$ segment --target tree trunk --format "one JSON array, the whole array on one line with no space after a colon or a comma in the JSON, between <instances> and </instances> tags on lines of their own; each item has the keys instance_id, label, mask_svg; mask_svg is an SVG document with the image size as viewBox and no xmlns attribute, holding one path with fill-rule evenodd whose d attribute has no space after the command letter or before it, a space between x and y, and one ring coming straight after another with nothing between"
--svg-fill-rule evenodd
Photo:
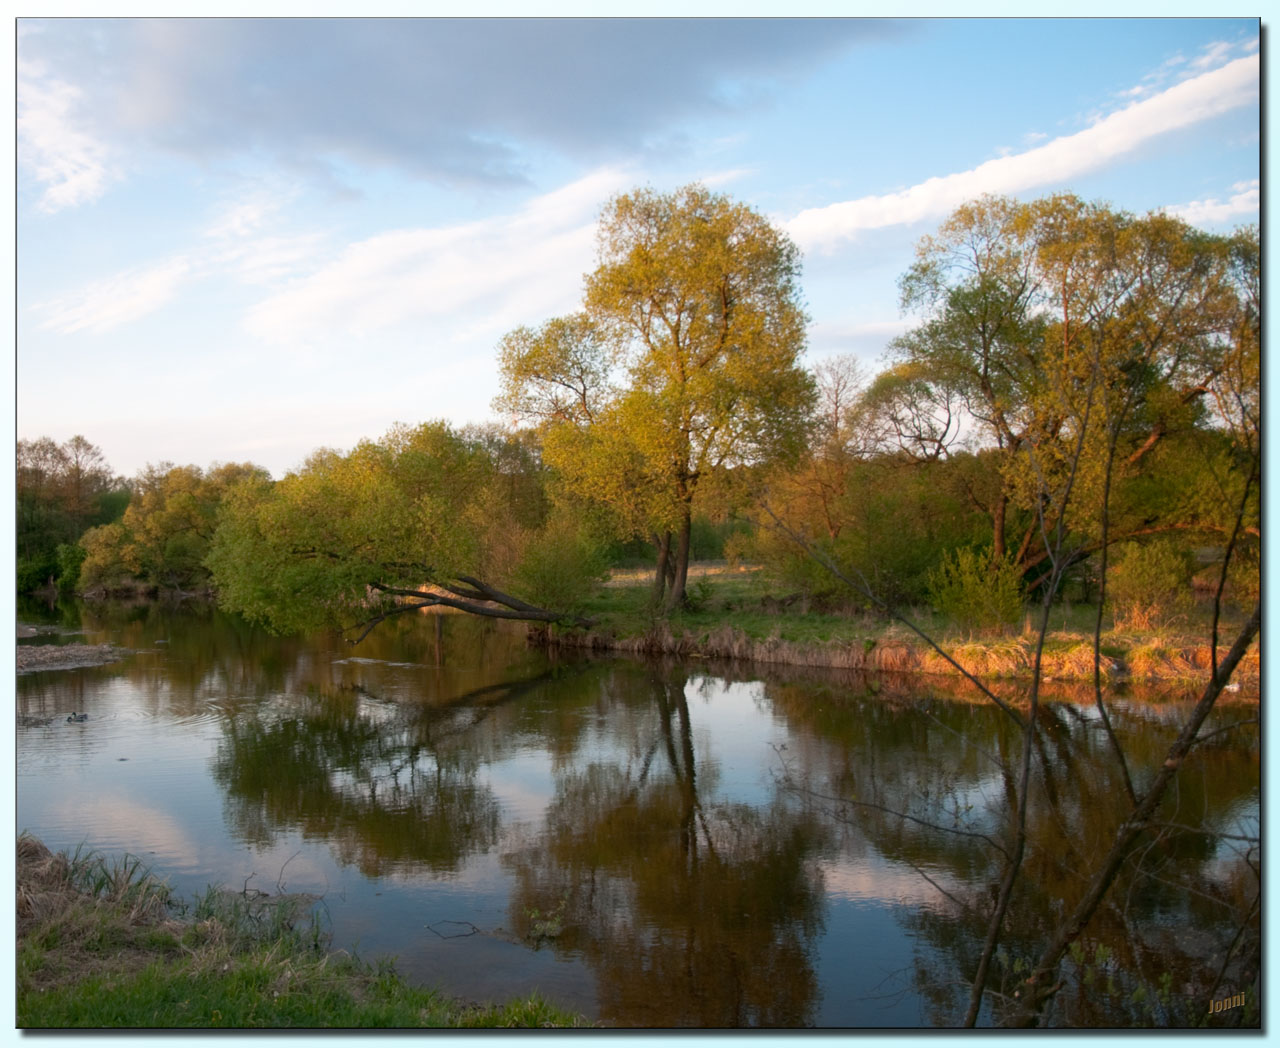
<instances>
[{"instance_id":1,"label":"tree trunk","mask_svg":"<svg viewBox=\"0 0 1280 1048\"><path fill-rule=\"evenodd\" d=\"M675 552L674 567L675 576L665 604L666 610L671 611L683 604L685 596L691 536L691 506L687 501L682 508L682 517L677 548Z\"/></svg>"},{"instance_id":2,"label":"tree trunk","mask_svg":"<svg viewBox=\"0 0 1280 1048\"><path fill-rule=\"evenodd\" d=\"M1006 552L1005 543L1005 534L1006 514L1008 502L1008 496L1002 493L997 499L992 516L993 522L993 561L998 562L1003 560Z\"/></svg>"},{"instance_id":3,"label":"tree trunk","mask_svg":"<svg viewBox=\"0 0 1280 1048\"><path fill-rule=\"evenodd\" d=\"M658 553L653 585L652 599L655 606L661 606L666 589L669 567L671 534L668 530L656 538L657 549Z\"/></svg>"}]
</instances>

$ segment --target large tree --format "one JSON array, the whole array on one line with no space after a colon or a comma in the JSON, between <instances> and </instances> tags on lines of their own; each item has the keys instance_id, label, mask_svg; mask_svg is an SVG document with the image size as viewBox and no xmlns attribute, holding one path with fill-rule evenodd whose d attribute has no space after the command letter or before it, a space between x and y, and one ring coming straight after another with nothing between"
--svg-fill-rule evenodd
<instances>
[{"instance_id":1,"label":"large tree","mask_svg":"<svg viewBox=\"0 0 1280 1048\"><path fill-rule=\"evenodd\" d=\"M635 531L651 536L659 551L654 593L671 609L684 600L694 501L701 483L713 472L793 458L804 446L814 395L812 379L798 363L805 344L805 316L800 300L798 251L788 237L752 208L695 184L665 194L646 188L614 198L605 207L598 230L598 266L587 278L582 315L511 333L502 344L503 395L497 406L544 425L548 459L575 489L613 504Z\"/></svg>"},{"instance_id":2,"label":"large tree","mask_svg":"<svg viewBox=\"0 0 1280 1048\"><path fill-rule=\"evenodd\" d=\"M29 589L66 570L57 549L71 550L86 528L119 519L129 501L129 490L123 478L114 477L100 449L78 434L61 445L47 437L16 442L16 541L19 590Z\"/></svg>"},{"instance_id":3,"label":"large tree","mask_svg":"<svg viewBox=\"0 0 1280 1048\"><path fill-rule=\"evenodd\" d=\"M904 305L922 314L922 323L894 344L900 368L910 368L913 379L958 397L971 421L971 438L997 451L1003 483L988 505L995 559L1010 555L1028 570L1045 560L1043 533L1066 509L1043 496L1066 478L1057 476L1081 439L1087 452L1072 473L1072 483L1094 493L1089 498L1078 492L1063 523L1097 540L1103 487L1132 481L1156 459L1152 454L1164 441L1207 422L1203 404L1240 334L1239 281L1232 280L1232 256L1248 258L1247 244L1203 233L1164 213L1136 216L1062 194L1026 203L989 196L963 206L919 245L917 260L902 281ZM1115 475L1092 468L1107 461L1115 464ZM1012 511L1022 513L1014 531Z\"/></svg>"}]
</instances>

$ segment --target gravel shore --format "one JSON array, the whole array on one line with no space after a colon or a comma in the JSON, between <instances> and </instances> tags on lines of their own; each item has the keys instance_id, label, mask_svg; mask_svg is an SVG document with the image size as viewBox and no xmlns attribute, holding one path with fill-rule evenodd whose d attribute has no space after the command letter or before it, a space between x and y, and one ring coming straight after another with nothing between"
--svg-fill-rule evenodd
<instances>
[{"instance_id":1,"label":"gravel shore","mask_svg":"<svg viewBox=\"0 0 1280 1048\"><path fill-rule=\"evenodd\" d=\"M116 661L128 654L128 650L111 645L91 645L79 644L57 645L31 645L19 644L16 649L16 668L19 673L96 666Z\"/></svg>"}]
</instances>

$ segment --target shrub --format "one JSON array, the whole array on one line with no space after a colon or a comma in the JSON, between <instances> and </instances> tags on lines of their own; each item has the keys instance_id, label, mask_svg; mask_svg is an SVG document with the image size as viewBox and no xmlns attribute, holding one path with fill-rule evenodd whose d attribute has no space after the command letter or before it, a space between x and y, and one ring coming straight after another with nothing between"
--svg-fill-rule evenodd
<instances>
[{"instance_id":1,"label":"shrub","mask_svg":"<svg viewBox=\"0 0 1280 1048\"><path fill-rule=\"evenodd\" d=\"M56 558L52 552L18 558L16 565L16 588L18 593L30 593L44 586L51 578L55 578L59 572Z\"/></svg>"},{"instance_id":2,"label":"shrub","mask_svg":"<svg viewBox=\"0 0 1280 1048\"><path fill-rule=\"evenodd\" d=\"M928 592L935 609L966 629L991 630L1002 633L1020 620L1023 607L1021 572L1009 558L993 562L989 554L972 548L955 550L928 574Z\"/></svg>"},{"instance_id":3,"label":"shrub","mask_svg":"<svg viewBox=\"0 0 1280 1048\"><path fill-rule=\"evenodd\" d=\"M86 550L78 544L60 544L56 549L55 554L59 571L57 578L57 586L60 591L69 593L77 590L79 583L81 568L86 556Z\"/></svg>"},{"instance_id":4,"label":"shrub","mask_svg":"<svg viewBox=\"0 0 1280 1048\"><path fill-rule=\"evenodd\" d=\"M1147 630L1160 628L1190 609L1193 601L1191 578L1193 567L1191 555L1168 540L1158 540L1146 544L1125 543L1108 569L1107 596L1117 628Z\"/></svg>"},{"instance_id":5,"label":"shrub","mask_svg":"<svg viewBox=\"0 0 1280 1048\"><path fill-rule=\"evenodd\" d=\"M1132 630L1158 630L1192 608L1192 557L1169 540L1161 539L1146 544L1124 543L1107 573L1107 601L1115 618L1116 627Z\"/></svg>"},{"instance_id":6,"label":"shrub","mask_svg":"<svg viewBox=\"0 0 1280 1048\"><path fill-rule=\"evenodd\" d=\"M531 538L514 573L517 595L543 607L566 613L576 612L608 574L607 544L566 510L556 510L541 531Z\"/></svg>"}]
</instances>

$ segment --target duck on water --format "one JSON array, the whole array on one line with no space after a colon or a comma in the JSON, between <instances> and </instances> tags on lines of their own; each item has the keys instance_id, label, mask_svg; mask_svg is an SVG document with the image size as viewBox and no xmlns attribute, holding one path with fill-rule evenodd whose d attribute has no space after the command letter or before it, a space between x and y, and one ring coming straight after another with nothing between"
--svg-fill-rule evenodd
<instances>
[{"instance_id":1,"label":"duck on water","mask_svg":"<svg viewBox=\"0 0 1280 1048\"><path fill-rule=\"evenodd\" d=\"M77 713L73 711L66 719L66 723L79 722L83 722L88 720L88 713Z\"/></svg>"}]
</instances>

